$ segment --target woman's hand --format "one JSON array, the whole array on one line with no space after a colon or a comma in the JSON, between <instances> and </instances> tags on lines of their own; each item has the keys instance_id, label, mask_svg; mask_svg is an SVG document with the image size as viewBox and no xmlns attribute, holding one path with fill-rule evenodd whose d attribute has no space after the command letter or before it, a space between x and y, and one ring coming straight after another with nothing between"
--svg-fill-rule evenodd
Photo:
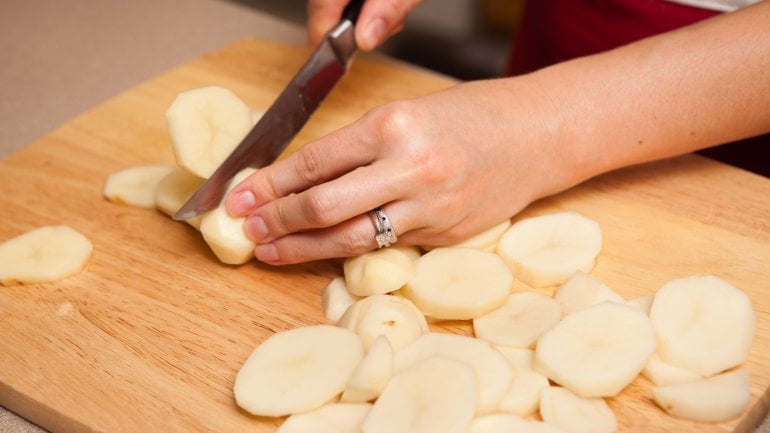
<instances>
[{"instance_id":1,"label":"woman's hand","mask_svg":"<svg viewBox=\"0 0 770 433\"><path fill-rule=\"evenodd\" d=\"M517 80L490 80L459 85L444 91L412 100L396 102L374 109L358 121L325 137L307 144L289 157L259 171L235 188L226 200L227 209L234 215L247 217L245 227L248 235L258 242L256 258L274 264L286 264L326 258L357 255L376 248L375 227L369 215L373 208L382 206L398 234L398 244L439 245L456 242L508 218L535 199L565 188L574 183L558 165L566 155L550 138L552 109L530 89L516 87Z\"/></svg>"},{"instance_id":2,"label":"woman's hand","mask_svg":"<svg viewBox=\"0 0 770 433\"><path fill-rule=\"evenodd\" d=\"M356 43L361 51L371 51L393 35L399 32L403 27L403 22L410 11L419 4L422 0L367 0L362 9L356 26L355 33ZM330 29L339 22L342 12L350 0L309 0L307 8L308 16L308 34L310 46L316 46Z\"/></svg>"}]
</instances>

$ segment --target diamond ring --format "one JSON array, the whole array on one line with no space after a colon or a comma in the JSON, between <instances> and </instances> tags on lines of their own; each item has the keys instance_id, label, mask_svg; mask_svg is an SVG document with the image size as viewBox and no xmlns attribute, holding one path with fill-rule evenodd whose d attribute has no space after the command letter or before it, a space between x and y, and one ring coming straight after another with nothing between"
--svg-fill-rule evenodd
<instances>
[{"instance_id":1,"label":"diamond ring","mask_svg":"<svg viewBox=\"0 0 770 433\"><path fill-rule=\"evenodd\" d=\"M389 219L380 206L371 211L377 233L375 235L375 239L378 245L378 248L388 247L397 241L397 234Z\"/></svg>"}]
</instances>

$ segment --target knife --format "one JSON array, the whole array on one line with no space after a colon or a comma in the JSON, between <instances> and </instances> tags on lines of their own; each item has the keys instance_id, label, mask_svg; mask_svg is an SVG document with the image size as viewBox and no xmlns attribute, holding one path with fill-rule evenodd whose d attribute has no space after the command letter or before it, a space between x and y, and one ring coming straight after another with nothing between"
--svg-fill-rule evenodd
<instances>
[{"instance_id":1,"label":"knife","mask_svg":"<svg viewBox=\"0 0 770 433\"><path fill-rule=\"evenodd\" d=\"M354 37L354 27L361 9L365 0L351 0L344 10L340 22L326 34L324 39L255 126L210 177L173 216L174 220L186 220L216 208L223 200L229 182L238 172L247 167L261 168L270 164L281 154L338 81L342 78L348 68L350 60L357 49Z\"/></svg>"}]
</instances>

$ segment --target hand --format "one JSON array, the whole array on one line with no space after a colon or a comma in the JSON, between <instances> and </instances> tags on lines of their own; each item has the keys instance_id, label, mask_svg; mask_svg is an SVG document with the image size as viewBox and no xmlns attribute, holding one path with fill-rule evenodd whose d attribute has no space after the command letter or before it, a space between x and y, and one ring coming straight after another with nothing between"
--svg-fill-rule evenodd
<instances>
[{"instance_id":1,"label":"hand","mask_svg":"<svg viewBox=\"0 0 770 433\"><path fill-rule=\"evenodd\" d=\"M359 49L363 51L371 51L393 35L399 32L403 27L404 20L411 10L419 4L422 0L367 0L362 9L356 27L355 36ZM307 8L308 14L308 27L309 45L313 47L320 43L325 34L339 21L343 10L349 0L309 0Z\"/></svg>"},{"instance_id":2,"label":"hand","mask_svg":"<svg viewBox=\"0 0 770 433\"><path fill-rule=\"evenodd\" d=\"M544 98L537 98L515 79L467 83L417 99L391 103L373 110L355 123L302 147L289 157L259 171L237 186L226 199L227 210L235 216L247 216L245 227L248 235L258 242L255 254L259 260L274 264L287 264L326 258L357 255L376 248L374 225L370 218L370 210L381 205L397 231L399 245L440 245L456 242L508 218L535 199L575 184L557 164L567 155L551 141L549 121L556 118Z\"/></svg>"}]
</instances>

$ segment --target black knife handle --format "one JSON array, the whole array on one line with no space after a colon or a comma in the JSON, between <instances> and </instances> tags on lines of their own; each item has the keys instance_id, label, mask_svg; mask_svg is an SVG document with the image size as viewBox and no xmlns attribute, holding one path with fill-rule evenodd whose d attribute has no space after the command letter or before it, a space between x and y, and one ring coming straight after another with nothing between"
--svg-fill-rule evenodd
<instances>
[{"instance_id":1,"label":"black knife handle","mask_svg":"<svg viewBox=\"0 0 770 433\"><path fill-rule=\"evenodd\" d=\"M347 5L343 11L342 15L342 19L351 21L354 26L356 23L365 0L351 0Z\"/></svg>"}]
</instances>

